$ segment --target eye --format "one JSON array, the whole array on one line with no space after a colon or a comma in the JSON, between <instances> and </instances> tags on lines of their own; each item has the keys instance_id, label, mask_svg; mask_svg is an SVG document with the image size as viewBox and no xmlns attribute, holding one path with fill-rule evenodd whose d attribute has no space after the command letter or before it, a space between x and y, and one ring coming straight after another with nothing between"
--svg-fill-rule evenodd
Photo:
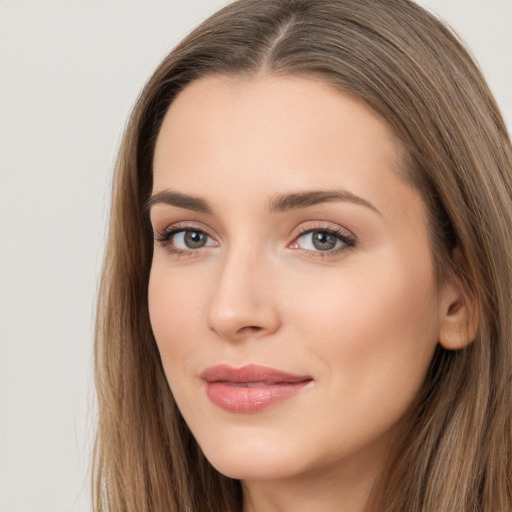
<instances>
[{"instance_id":1,"label":"eye","mask_svg":"<svg viewBox=\"0 0 512 512\"><path fill-rule=\"evenodd\" d=\"M303 231L295 240L290 247L294 249L302 249L313 252L336 253L341 250L347 249L355 246L355 241L352 236L338 229L316 228Z\"/></svg>"},{"instance_id":2,"label":"eye","mask_svg":"<svg viewBox=\"0 0 512 512\"><path fill-rule=\"evenodd\" d=\"M201 231L197 230L182 230L174 233L172 237L172 241L174 246L179 249L198 249L205 246L212 245L213 240L205 233Z\"/></svg>"},{"instance_id":3,"label":"eye","mask_svg":"<svg viewBox=\"0 0 512 512\"><path fill-rule=\"evenodd\" d=\"M186 228L177 226L173 228L166 229L164 233L155 237L155 240L159 242L162 246L166 247L170 252L184 254L193 252L204 247L216 246L219 244L205 232L196 228Z\"/></svg>"}]
</instances>

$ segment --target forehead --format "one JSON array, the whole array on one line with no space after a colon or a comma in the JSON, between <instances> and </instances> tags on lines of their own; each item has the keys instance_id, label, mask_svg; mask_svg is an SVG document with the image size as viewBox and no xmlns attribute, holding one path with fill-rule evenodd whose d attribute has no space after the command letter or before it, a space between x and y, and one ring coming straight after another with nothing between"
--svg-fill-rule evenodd
<instances>
[{"instance_id":1,"label":"forehead","mask_svg":"<svg viewBox=\"0 0 512 512\"><path fill-rule=\"evenodd\" d=\"M183 89L173 101L164 119L157 142L157 153L161 148L163 139L168 146L174 137L189 136L192 129L196 136L214 127L229 135L230 127L233 136L239 133L241 121L246 130L268 134L267 147L271 149L270 141L275 140L275 144L282 144L298 137L311 139L323 137L328 144L334 137L336 144L342 145L345 139L353 145L357 139L358 146L368 143L371 147L381 150L394 160L393 165L401 164L400 156L405 149L384 120L356 96L338 90L332 85L318 78L306 78L292 75L251 77L215 75L196 80ZM280 135L279 139L271 139L271 135L277 131ZM375 147L377 139L381 144Z\"/></svg>"},{"instance_id":2,"label":"forehead","mask_svg":"<svg viewBox=\"0 0 512 512\"><path fill-rule=\"evenodd\" d=\"M154 157L154 193L169 187L188 193L197 193L198 188L206 192L216 190L222 199L233 200L232 191L251 192L252 197L259 193L293 189L343 186L355 193L371 194L394 183L402 172L404 149L385 121L357 98L341 92L322 80L291 76L250 78L210 76L191 83L175 99L165 116L157 141ZM214 186L221 180L226 187L217 191Z\"/></svg>"}]
</instances>

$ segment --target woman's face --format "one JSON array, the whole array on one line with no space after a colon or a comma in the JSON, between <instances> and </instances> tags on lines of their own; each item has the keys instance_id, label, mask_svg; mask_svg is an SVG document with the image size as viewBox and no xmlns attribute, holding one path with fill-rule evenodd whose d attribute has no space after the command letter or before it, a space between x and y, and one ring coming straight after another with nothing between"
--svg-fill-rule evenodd
<instances>
[{"instance_id":1,"label":"woman's face","mask_svg":"<svg viewBox=\"0 0 512 512\"><path fill-rule=\"evenodd\" d=\"M387 449L395 427L416 395L426 375L450 299L448 288L436 289L424 204L419 194L400 177L403 150L382 119L357 100L317 80L292 77L268 77L256 79L209 77L192 83L176 98L166 115L155 147L154 184L150 213L156 240L149 284L149 308L152 326L169 384L185 420L210 462L225 475L249 481L378 468Z\"/></svg>"}]
</instances>

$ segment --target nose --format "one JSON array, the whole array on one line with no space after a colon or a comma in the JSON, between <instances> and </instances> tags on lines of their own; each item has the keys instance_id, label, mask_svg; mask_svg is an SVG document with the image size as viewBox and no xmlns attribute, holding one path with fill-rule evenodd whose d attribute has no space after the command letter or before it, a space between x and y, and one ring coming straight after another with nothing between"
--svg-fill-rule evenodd
<instances>
[{"instance_id":1,"label":"nose","mask_svg":"<svg viewBox=\"0 0 512 512\"><path fill-rule=\"evenodd\" d=\"M207 321L209 329L223 339L231 341L237 341L247 338L259 338L276 332L280 326L280 317L277 306L278 292L273 285L275 273L271 265L262 258L257 258L248 251L242 250L227 254L219 271L207 312Z\"/></svg>"}]
</instances>

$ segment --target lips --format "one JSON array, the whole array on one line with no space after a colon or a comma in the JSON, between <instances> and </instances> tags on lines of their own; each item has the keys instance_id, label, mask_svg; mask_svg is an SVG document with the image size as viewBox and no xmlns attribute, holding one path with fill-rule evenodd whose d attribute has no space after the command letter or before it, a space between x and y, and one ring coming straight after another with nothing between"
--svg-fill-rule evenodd
<instances>
[{"instance_id":1,"label":"lips","mask_svg":"<svg viewBox=\"0 0 512 512\"><path fill-rule=\"evenodd\" d=\"M282 401L289 399L298 393L314 379L307 375L295 375L265 366L249 365L239 368L235 368L228 365L218 365L206 369L200 374L200 378L205 382L207 396L215 405L229 412L244 413L256 412Z\"/></svg>"}]
</instances>

